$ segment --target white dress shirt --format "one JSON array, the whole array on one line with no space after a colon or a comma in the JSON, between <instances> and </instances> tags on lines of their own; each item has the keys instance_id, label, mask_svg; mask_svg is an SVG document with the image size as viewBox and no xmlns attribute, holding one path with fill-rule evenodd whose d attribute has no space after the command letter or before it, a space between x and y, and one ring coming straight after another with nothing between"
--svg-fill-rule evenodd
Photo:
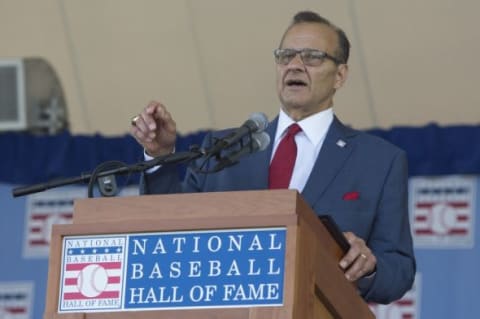
<instances>
[{"instance_id":1,"label":"white dress shirt","mask_svg":"<svg viewBox=\"0 0 480 319\"><path fill-rule=\"evenodd\" d=\"M326 136L328 130L334 118L332 107L310 116L296 123L302 128L302 131L295 135L295 141L297 145L297 156L291 180L289 185L289 189L296 189L301 193L309 177ZM271 160L272 160L279 143L286 133L289 126L295 122L282 110L280 110L277 129L275 136Z\"/></svg>"}]
</instances>

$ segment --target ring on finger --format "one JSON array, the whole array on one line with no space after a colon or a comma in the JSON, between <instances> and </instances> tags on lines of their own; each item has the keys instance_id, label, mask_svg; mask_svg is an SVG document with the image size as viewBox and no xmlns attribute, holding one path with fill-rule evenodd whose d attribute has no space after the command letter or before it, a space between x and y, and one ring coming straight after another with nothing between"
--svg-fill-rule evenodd
<instances>
[{"instance_id":1,"label":"ring on finger","mask_svg":"<svg viewBox=\"0 0 480 319\"><path fill-rule=\"evenodd\" d=\"M139 115L134 116L131 120L131 124L132 126L136 126L136 123L139 118Z\"/></svg>"}]
</instances>

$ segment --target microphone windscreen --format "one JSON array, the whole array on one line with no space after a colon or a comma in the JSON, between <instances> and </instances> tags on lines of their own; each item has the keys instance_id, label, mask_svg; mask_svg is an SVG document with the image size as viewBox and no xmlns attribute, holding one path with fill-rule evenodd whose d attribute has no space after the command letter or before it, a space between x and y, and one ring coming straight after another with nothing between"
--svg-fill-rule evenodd
<instances>
[{"instance_id":1,"label":"microphone windscreen","mask_svg":"<svg viewBox=\"0 0 480 319\"><path fill-rule=\"evenodd\" d=\"M251 113L249 117L249 120L253 121L257 127L257 132L260 132L266 129L268 125L268 118L264 113L260 112L254 112L256 113Z\"/></svg>"},{"instance_id":2,"label":"microphone windscreen","mask_svg":"<svg viewBox=\"0 0 480 319\"><path fill-rule=\"evenodd\" d=\"M258 132L260 133L256 133L252 134L252 142L255 143L254 148L259 151L262 151L266 149L270 143L270 137L268 133L264 132Z\"/></svg>"}]
</instances>

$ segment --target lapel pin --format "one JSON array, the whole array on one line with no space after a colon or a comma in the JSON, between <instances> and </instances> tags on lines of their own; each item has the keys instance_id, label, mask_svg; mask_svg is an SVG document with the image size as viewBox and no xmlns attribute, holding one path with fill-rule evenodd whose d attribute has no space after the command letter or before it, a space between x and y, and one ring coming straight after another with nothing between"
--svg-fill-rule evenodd
<instances>
[{"instance_id":1,"label":"lapel pin","mask_svg":"<svg viewBox=\"0 0 480 319\"><path fill-rule=\"evenodd\" d=\"M347 143L344 141L340 139L340 141L339 139L336 143L336 145L342 148L346 146Z\"/></svg>"}]
</instances>

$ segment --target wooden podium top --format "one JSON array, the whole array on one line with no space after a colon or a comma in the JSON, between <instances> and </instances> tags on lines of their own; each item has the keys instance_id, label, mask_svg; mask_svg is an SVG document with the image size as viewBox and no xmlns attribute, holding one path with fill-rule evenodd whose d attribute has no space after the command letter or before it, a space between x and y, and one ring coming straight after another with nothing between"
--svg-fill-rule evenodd
<instances>
[{"instance_id":1,"label":"wooden podium top","mask_svg":"<svg viewBox=\"0 0 480 319\"><path fill-rule=\"evenodd\" d=\"M243 218L280 217L295 216L299 205L303 207L305 203L296 190L263 190L261 191L242 191L161 195L152 195L106 198L82 199L75 201L73 221L74 224L113 222L133 222L141 220L181 220L226 218L239 217Z\"/></svg>"}]
</instances>

